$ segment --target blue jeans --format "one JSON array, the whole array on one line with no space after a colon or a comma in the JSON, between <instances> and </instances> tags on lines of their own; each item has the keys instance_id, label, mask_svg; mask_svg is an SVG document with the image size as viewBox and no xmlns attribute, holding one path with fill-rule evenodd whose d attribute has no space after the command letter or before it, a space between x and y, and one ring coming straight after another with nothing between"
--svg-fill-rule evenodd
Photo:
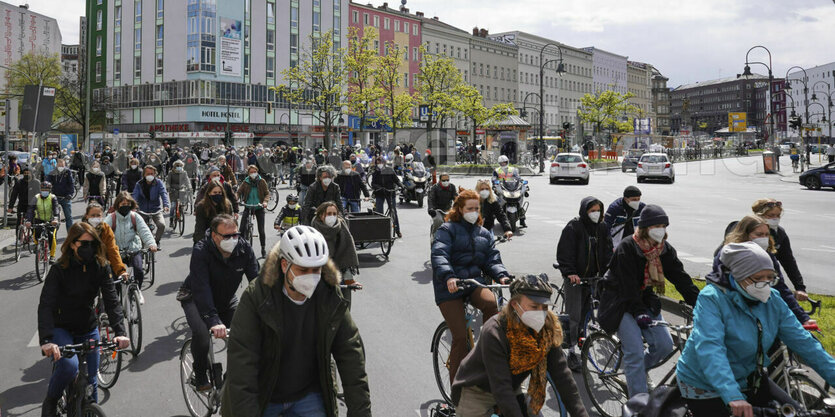
<instances>
[{"instance_id":1,"label":"blue jeans","mask_svg":"<svg viewBox=\"0 0 835 417\"><path fill-rule=\"evenodd\" d=\"M321 393L310 393L296 402L286 403L269 403L263 413L263 417L326 417L327 415L324 406L323 398Z\"/></svg>"},{"instance_id":2,"label":"blue jeans","mask_svg":"<svg viewBox=\"0 0 835 417\"><path fill-rule=\"evenodd\" d=\"M56 364L48 386L47 398L59 398L64 390L72 383L78 372L79 361L77 355L70 358L62 357ZM53 343L59 346L70 344L77 344L89 339L99 340L99 332L97 328L88 333L78 335L74 335L62 328L55 328L53 331ZM92 395L93 401L97 402L97 382L96 378L99 364L99 353L97 349L87 355L88 383L93 386Z\"/></svg>"},{"instance_id":3,"label":"blue jeans","mask_svg":"<svg viewBox=\"0 0 835 417\"><path fill-rule=\"evenodd\" d=\"M342 203L344 211L351 213L355 213L360 211L360 200L352 200L342 197Z\"/></svg>"},{"instance_id":4,"label":"blue jeans","mask_svg":"<svg viewBox=\"0 0 835 417\"><path fill-rule=\"evenodd\" d=\"M66 229L68 233L73 223L71 205L71 197L58 197L57 199L63 210L65 221Z\"/></svg>"},{"instance_id":5,"label":"blue jeans","mask_svg":"<svg viewBox=\"0 0 835 417\"><path fill-rule=\"evenodd\" d=\"M622 345L624 371L628 388L628 394L630 398L639 393L648 393L647 378L647 369L661 361L673 348L672 338L668 330L664 327L658 326L641 329L631 314L625 313L619 326L617 333ZM662 315L651 316L653 320L663 320ZM648 349L644 350L644 339L648 345Z\"/></svg>"}]
</instances>

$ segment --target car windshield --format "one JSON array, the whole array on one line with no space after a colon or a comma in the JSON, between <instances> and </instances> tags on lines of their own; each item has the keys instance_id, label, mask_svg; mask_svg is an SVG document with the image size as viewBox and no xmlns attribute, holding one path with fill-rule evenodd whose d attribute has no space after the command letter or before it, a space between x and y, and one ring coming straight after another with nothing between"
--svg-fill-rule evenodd
<instances>
[{"instance_id":1,"label":"car windshield","mask_svg":"<svg viewBox=\"0 0 835 417\"><path fill-rule=\"evenodd\" d=\"M664 155L646 155L641 158L641 162L650 163L666 163L668 158Z\"/></svg>"},{"instance_id":2,"label":"car windshield","mask_svg":"<svg viewBox=\"0 0 835 417\"><path fill-rule=\"evenodd\" d=\"M642 151L638 150L630 150L627 155L629 157L636 158L640 157L643 153Z\"/></svg>"},{"instance_id":3,"label":"car windshield","mask_svg":"<svg viewBox=\"0 0 835 417\"><path fill-rule=\"evenodd\" d=\"M578 163L582 162L582 157L578 155L557 155L556 160L556 162L561 163Z\"/></svg>"}]
</instances>

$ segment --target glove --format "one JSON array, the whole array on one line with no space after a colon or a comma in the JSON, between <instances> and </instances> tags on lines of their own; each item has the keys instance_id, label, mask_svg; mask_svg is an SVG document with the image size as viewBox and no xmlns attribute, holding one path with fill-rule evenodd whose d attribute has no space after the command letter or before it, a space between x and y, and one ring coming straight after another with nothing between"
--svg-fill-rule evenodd
<instances>
[{"instance_id":1,"label":"glove","mask_svg":"<svg viewBox=\"0 0 835 417\"><path fill-rule=\"evenodd\" d=\"M428 209L428 213L430 217L435 217L435 213L436 213L434 209Z\"/></svg>"},{"instance_id":2,"label":"glove","mask_svg":"<svg viewBox=\"0 0 835 417\"><path fill-rule=\"evenodd\" d=\"M636 317L636 321L638 325L641 329L648 329L653 320L652 319L649 315L645 314L641 314Z\"/></svg>"}]
</instances>

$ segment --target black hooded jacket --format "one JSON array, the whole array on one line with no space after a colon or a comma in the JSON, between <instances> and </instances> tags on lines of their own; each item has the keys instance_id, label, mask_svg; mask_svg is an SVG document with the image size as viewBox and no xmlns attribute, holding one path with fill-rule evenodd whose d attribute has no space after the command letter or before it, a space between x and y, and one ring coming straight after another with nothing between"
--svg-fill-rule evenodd
<instances>
[{"instance_id":1,"label":"black hooded jacket","mask_svg":"<svg viewBox=\"0 0 835 417\"><path fill-rule=\"evenodd\" d=\"M558 243L556 256L560 271L565 278L571 275L577 275L582 278L600 276L606 272L613 250L612 240L607 227L602 218L603 202L593 197L586 197L581 201L579 216L571 220L563 229ZM595 203L601 207L601 218L595 225L589 218L587 212Z\"/></svg>"}]
</instances>

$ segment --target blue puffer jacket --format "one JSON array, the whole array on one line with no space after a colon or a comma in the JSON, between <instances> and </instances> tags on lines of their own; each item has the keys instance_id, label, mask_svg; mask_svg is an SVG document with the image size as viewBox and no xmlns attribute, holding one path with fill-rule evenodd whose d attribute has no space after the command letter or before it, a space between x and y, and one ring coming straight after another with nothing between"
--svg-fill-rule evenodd
<instances>
[{"instance_id":1,"label":"blue puffer jacket","mask_svg":"<svg viewBox=\"0 0 835 417\"><path fill-rule=\"evenodd\" d=\"M772 289L770 297L766 303L751 301L741 294L729 275L712 273L705 278L711 283L700 292L694 312L694 326L693 331L677 364L677 375L680 382L692 387L718 394L726 404L732 401L746 399L741 391L747 388L746 378L756 369L757 337L757 317L763 325L762 348L766 353L778 338L820 374L830 385L835 384L835 361L811 335L804 329L776 290Z\"/></svg>"},{"instance_id":2,"label":"blue puffer jacket","mask_svg":"<svg viewBox=\"0 0 835 417\"><path fill-rule=\"evenodd\" d=\"M451 278L465 279L474 278L480 282L486 283L482 275L487 274L495 280L509 275L502 262L500 253L495 247L493 239L489 232L481 226L470 224L463 220L456 222L446 222L437 230L431 253L431 257L433 272L433 282L436 304L453 299L462 298L469 295L473 290L463 291L453 294L449 293L446 282Z\"/></svg>"},{"instance_id":3,"label":"blue puffer jacket","mask_svg":"<svg viewBox=\"0 0 835 417\"><path fill-rule=\"evenodd\" d=\"M154 213L160 211L162 207L170 208L170 203L168 193L163 182L159 178L155 178L149 189L149 195L147 199L142 188L145 180L143 179L136 183L132 195L139 205L139 210L146 213ZM160 203L160 199L162 199L162 206Z\"/></svg>"}]
</instances>

